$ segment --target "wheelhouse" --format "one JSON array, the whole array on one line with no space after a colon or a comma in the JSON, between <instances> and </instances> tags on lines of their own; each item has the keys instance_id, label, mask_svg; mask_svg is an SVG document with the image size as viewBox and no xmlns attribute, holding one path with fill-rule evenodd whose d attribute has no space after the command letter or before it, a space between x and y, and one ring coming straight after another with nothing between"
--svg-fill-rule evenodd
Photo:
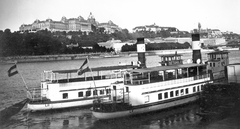
<instances>
[{"instance_id":1,"label":"wheelhouse","mask_svg":"<svg viewBox=\"0 0 240 129\"><path fill-rule=\"evenodd\" d=\"M226 51L213 51L215 52L207 53L208 61L206 63L209 71L210 69L213 74L213 78L214 80L217 79L221 79L226 77L225 69L226 69L225 67L229 65L229 60L228 53L230 52Z\"/></svg>"},{"instance_id":2,"label":"wheelhouse","mask_svg":"<svg viewBox=\"0 0 240 129\"><path fill-rule=\"evenodd\" d=\"M159 62L161 66L167 66L179 64L183 64L183 60L181 58L182 55L180 54L174 53L176 54L173 54L159 55L160 59L161 57L161 62Z\"/></svg>"}]
</instances>

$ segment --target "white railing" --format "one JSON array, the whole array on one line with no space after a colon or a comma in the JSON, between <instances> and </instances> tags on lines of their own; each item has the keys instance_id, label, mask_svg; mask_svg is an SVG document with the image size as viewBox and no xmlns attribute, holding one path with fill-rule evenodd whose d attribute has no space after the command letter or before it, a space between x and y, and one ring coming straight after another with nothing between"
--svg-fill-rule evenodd
<instances>
[{"instance_id":1,"label":"white railing","mask_svg":"<svg viewBox=\"0 0 240 129\"><path fill-rule=\"evenodd\" d=\"M43 91L48 89L32 88L34 89L29 90L30 93L32 97L33 102L35 100L46 100L46 94L42 94Z\"/></svg>"},{"instance_id":2,"label":"white railing","mask_svg":"<svg viewBox=\"0 0 240 129\"><path fill-rule=\"evenodd\" d=\"M170 85L182 83L191 82L191 81L204 79L205 81L209 80L210 75L208 74L203 74L205 75L200 75L191 77L176 79L169 80L163 81L161 80L153 82L154 83L161 82L163 83L159 83L160 86L165 85ZM125 81L125 84L136 85L148 84L151 83L151 78L150 80L148 79L144 79L132 80L128 79L130 80Z\"/></svg>"}]
</instances>

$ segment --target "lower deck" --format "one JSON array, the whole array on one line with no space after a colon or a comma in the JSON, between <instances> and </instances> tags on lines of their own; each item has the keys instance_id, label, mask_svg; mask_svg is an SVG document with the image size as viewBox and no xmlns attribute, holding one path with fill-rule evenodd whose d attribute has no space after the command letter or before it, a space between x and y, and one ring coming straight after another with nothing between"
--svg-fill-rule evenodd
<instances>
[{"instance_id":1,"label":"lower deck","mask_svg":"<svg viewBox=\"0 0 240 129\"><path fill-rule=\"evenodd\" d=\"M128 110L132 110L150 107L152 106L163 105L170 103L173 103L173 105L179 105L176 103L180 103L181 101L182 100L193 97L197 99L200 94L203 90L204 86L207 82L201 82L203 83L199 83L191 85L178 87L166 90L161 90L153 92L142 92L142 94L139 98L139 96L134 97L134 95L130 96L128 95L132 93L126 93L122 99L114 99L110 102L111 101L107 102L95 101L94 106L94 111L99 112L112 112ZM132 106L133 101L143 101L143 104L133 105ZM116 91L112 91L113 94Z\"/></svg>"}]
</instances>

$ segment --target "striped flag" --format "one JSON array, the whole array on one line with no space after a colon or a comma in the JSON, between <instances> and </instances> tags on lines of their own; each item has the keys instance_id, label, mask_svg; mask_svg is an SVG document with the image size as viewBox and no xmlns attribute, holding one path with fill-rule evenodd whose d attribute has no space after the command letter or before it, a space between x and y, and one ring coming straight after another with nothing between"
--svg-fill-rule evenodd
<instances>
[{"instance_id":1,"label":"striped flag","mask_svg":"<svg viewBox=\"0 0 240 129\"><path fill-rule=\"evenodd\" d=\"M11 67L10 68L8 71L8 76L10 77L16 74L18 74L17 67L17 65L15 64Z\"/></svg>"},{"instance_id":2,"label":"striped flag","mask_svg":"<svg viewBox=\"0 0 240 129\"><path fill-rule=\"evenodd\" d=\"M80 75L90 70L90 69L87 64L88 64L88 59L86 58L81 67L78 69L77 74ZM87 65L87 66L86 67L86 65Z\"/></svg>"}]
</instances>

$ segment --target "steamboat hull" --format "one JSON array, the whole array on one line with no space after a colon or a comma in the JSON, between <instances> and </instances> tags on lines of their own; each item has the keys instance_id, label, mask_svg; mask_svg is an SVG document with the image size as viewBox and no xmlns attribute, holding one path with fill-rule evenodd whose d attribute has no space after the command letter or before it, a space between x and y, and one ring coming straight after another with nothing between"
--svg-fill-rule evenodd
<instances>
[{"instance_id":1,"label":"steamboat hull","mask_svg":"<svg viewBox=\"0 0 240 129\"><path fill-rule=\"evenodd\" d=\"M177 98L171 99L172 100L168 100L158 103L154 104L142 105L141 107L137 106L133 106L132 109L128 110L112 112L100 112L94 111L92 112L93 116L97 118L98 119L103 120L119 118L129 116L145 113L156 111L159 111L165 109L182 105L190 103L196 101L198 98L199 100L199 93L195 93L190 95Z\"/></svg>"}]
</instances>

